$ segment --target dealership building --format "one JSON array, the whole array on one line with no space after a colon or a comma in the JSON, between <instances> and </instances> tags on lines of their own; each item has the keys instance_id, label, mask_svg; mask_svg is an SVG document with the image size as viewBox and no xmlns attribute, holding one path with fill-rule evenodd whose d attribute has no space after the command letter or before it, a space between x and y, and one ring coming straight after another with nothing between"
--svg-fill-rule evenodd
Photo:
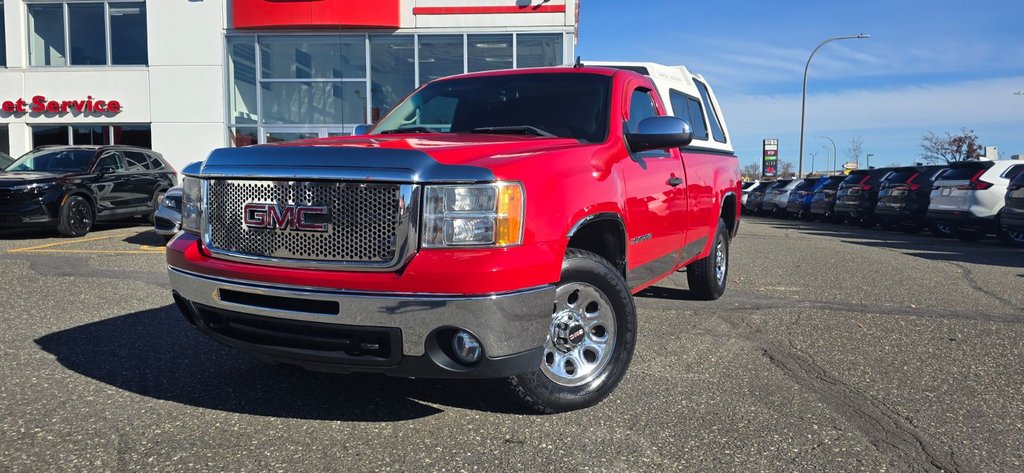
<instances>
[{"instance_id":1,"label":"dealership building","mask_svg":"<svg viewBox=\"0 0 1024 473\"><path fill-rule=\"evenodd\" d=\"M145 1L49 0L0 0L0 150L16 157L37 146L57 144L129 144L150 147L163 154L176 169L204 157L214 148L348 134L359 124L375 122L418 85L440 77L465 72L567 64L574 55L579 0L149 0Z\"/></svg>"}]
</instances>

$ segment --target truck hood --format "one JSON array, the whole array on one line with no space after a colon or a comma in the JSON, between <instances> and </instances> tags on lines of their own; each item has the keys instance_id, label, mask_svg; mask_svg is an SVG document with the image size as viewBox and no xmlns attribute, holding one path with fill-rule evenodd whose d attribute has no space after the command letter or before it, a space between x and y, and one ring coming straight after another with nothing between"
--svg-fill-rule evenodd
<instances>
[{"instance_id":1,"label":"truck hood","mask_svg":"<svg viewBox=\"0 0 1024 473\"><path fill-rule=\"evenodd\" d=\"M183 173L204 177L291 179L330 179L405 182L479 182L495 180L491 169L501 161L521 159L548 152L589 145L574 139L510 135L456 134L418 134L414 135L382 135L306 140L270 145L215 150L201 166L188 166Z\"/></svg>"}]
</instances>

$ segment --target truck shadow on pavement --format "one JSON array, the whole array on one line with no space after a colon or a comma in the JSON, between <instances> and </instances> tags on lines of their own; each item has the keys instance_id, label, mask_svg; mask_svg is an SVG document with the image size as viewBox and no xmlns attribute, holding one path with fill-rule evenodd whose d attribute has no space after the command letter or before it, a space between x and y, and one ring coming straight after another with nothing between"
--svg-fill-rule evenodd
<instances>
[{"instance_id":1,"label":"truck shadow on pavement","mask_svg":"<svg viewBox=\"0 0 1024 473\"><path fill-rule=\"evenodd\" d=\"M84 376L139 395L207 409L262 416L313 420L387 422L417 419L444 412L443 406L499 413L531 414L512 397L503 380L429 380L394 378L366 374L338 375L309 372L264 364L206 338L185 322L173 304L163 307L115 317L48 334L34 341L40 348L53 355L62 366Z\"/></svg>"},{"instance_id":2,"label":"truck shadow on pavement","mask_svg":"<svg viewBox=\"0 0 1024 473\"><path fill-rule=\"evenodd\" d=\"M935 237L926 232L918 234L907 234L897 230L866 229L845 225L790 221L786 222L780 221L762 220L778 229L796 231L804 234L840 238L846 243L893 250L902 254L935 261L954 263L966 263L1019 268L1024 266L1024 251L1001 244L994 236L977 242L965 242L952 238L941 238Z\"/></svg>"}]
</instances>

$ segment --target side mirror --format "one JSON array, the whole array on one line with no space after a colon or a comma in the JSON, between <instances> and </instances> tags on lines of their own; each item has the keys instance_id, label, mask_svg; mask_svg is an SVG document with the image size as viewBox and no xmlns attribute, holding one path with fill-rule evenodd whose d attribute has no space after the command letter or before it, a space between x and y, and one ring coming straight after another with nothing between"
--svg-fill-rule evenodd
<instances>
[{"instance_id":1,"label":"side mirror","mask_svg":"<svg viewBox=\"0 0 1024 473\"><path fill-rule=\"evenodd\" d=\"M636 133L627 134L626 139L630 149L634 153L652 150L679 148L686 146L692 141L692 128L685 120L672 116L647 117L639 123Z\"/></svg>"},{"instance_id":2,"label":"side mirror","mask_svg":"<svg viewBox=\"0 0 1024 473\"><path fill-rule=\"evenodd\" d=\"M363 125L358 125L353 129L352 136L362 136L367 135L372 126L367 124L361 124Z\"/></svg>"}]
</instances>

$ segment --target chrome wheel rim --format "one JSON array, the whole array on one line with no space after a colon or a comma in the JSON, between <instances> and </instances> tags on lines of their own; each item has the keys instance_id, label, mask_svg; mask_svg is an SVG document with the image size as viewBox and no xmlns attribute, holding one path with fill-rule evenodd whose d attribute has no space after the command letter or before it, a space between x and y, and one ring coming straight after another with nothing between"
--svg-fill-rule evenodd
<instances>
[{"instance_id":1,"label":"chrome wheel rim","mask_svg":"<svg viewBox=\"0 0 1024 473\"><path fill-rule=\"evenodd\" d=\"M943 224L936 224L936 227L941 233L946 234L952 234L953 230L952 226Z\"/></svg>"},{"instance_id":2,"label":"chrome wheel rim","mask_svg":"<svg viewBox=\"0 0 1024 473\"><path fill-rule=\"evenodd\" d=\"M719 237L715 249L715 273L717 282L720 287L723 284L725 280L727 272L728 259L725 247L725 243L723 239Z\"/></svg>"},{"instance_id":3,"label":"chrome wheel rim","mask_svg":"<svg viewBox=\"0 0 1024 473\"><path fill-rule=\"evenodd\" d=\"M1015 242L1024 244L1024 231L1007 231L1008 236Z\"/></svg>"},{"instance_id":4,"label":"chrome wheel rim","mask_svg":"<svg viewBox=\"0 0 1024 473\"><path fill-rule=\"evenodd\" d=\"M69 212L70 222L70 227L77 232L87 231L91 227L92 221L91 211L86 203L80 200L75 200L71 205Z\"/></svg>"},{"instance_id":5,"label":"chrome wheel rim","mask_svg":"<svg viewBox=\"0 0 1024 473\"><path fill-rule=\"evenodd\" d=\"M614 308L602 291L587 283L573 282L558 287L548 337L544 347L544 356L541 362L541 371L552 381L560 385L571 387L583 385L592 381L601 375L611 359L616 336Z\"/></svg>"}]
</instances>

